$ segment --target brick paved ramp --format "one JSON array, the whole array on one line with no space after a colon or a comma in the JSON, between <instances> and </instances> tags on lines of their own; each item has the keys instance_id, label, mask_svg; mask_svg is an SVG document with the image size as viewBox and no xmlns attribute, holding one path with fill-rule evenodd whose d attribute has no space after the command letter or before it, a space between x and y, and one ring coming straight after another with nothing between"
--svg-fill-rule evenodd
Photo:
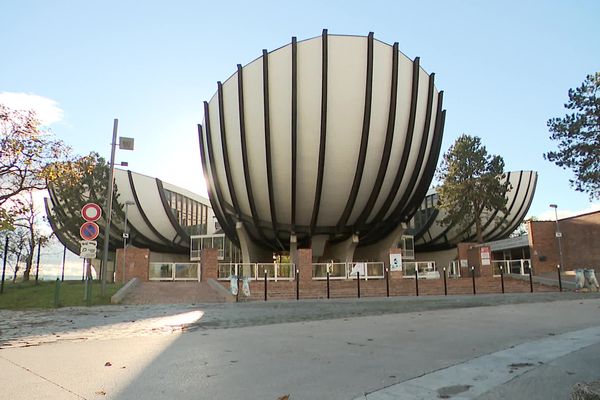
<instances>
[{"instance_id":1,"label":"brick paved ramp","mask_svg":"<svg viewBox=\"0 0 600 400\"><path fill-rule=\"evenodd\" d=\"M225 302L225 298L222 296L206 282L141 282L123 299L122 304L153 304L204 303L220 303Z\"/></svg>"}]
</instances>

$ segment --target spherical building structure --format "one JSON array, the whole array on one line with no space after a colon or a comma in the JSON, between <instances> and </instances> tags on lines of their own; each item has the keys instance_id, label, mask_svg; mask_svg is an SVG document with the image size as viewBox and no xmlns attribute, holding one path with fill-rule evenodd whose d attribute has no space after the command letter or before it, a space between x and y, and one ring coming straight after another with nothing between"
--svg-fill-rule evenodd
<instances>
[{"instance_id":1,"label":"spherical building structure","mask_svg":"<svg viewBox=\"0 0 600 400\"><path fill-rule=\"evenodd\" d=\"M443 250L454 248L460 242L476 242L475 221L468 227L460 227L456 225L449 225L445 226L440 223L446 216L446 212L437 207L438 196L435 189L432 189L424 199L419 210L409 224L409 232L414 235L415 250L419 252L427 252ZM506 238L515 230L525 217L533 200L537 181L537 171L512 171L505 174L505 178L510 184L509 189L506 194L506 212L499 210L486 210L482 216L484 241L489 242Z\"/></svg>"},{"instance_id":2,"label":"spherical building structure","mask_svg":"<svg viewBox=\"0 0 600 400\"><path fill-rule=\"evenodd\" d=\"M199 128L202 163L214 212L225 232L244 248L245 241L269 251L287 249L295 243L311 244L313 250L351 240L359 246L375 245L391 235L417 211L433 177L442 141L445 113L442 109L442 94L434 85L434 74L428 74L420 66L419 57L413 61L400 52L398 42L392 46L374 39L373 33L366 36L328 35L326 29L321 36L302 41L293 38L291 43L271 52L263 51L262 56L244 66L238 65L237 71L224 82L218 82L216 94L204 106L204 122Z\"/></svg>"}]
</instances>

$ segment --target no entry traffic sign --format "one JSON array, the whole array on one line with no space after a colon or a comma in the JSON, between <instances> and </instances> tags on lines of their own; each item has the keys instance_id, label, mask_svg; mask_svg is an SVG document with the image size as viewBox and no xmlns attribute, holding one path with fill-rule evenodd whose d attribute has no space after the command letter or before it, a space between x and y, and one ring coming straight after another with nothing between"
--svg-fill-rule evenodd
<instances>
[{"instance_id":1,"label":"no entry traffic sign","mask_svg":"<svg viewBox=\"0 0 600 400\"><path fill-rule=\"evenodd\" d=\"M81 238L88 241L92 241L93 240L98 236L99 232L99 226L95 223L90 221L83 223L80 229L80 234Z\"/></svg>"},{"instance_id":2,"label":"no entry traffic sign","mask_svg":"<svg viewBox=\"0 0 600 400\"><path fill-rule=\"evenodd\" d=\"M101 216L102 212L100 206L94 203L87 203L82 207L81 212L82 217L87 221L93 222L98 220Z\"/></svg>"}]
</instances>

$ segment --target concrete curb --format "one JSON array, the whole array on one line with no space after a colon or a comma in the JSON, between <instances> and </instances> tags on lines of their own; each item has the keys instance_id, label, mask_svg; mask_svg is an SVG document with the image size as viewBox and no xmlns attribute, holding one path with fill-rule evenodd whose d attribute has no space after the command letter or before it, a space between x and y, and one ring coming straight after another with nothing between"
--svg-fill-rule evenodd
<instances>
[{"instance_id":1,"label":"concrete curb","mask_svg":"<svg viewBox=\"0 0 600 400\"><path fill-rule=\"evenodd\" d=\"M128 282L111 297L111 303L114 304L119 304L129 292L139 284L140 280L136 277L137 278L133 278Z\"/></svg>"},{"instance_id":2,"label":"concrete curb","mask_svg":"<svg viewBox=\"0 0 600 400\"><path fill-rule=\"evenodd\" d=\"M216 280L212 279L208 279L207 282L217 293L219 297L223 298L224 301L228 303L233 302L235 302L235 296L232 295L230 291L229 291L218 282Z\"/></svg>"}]
</instances>

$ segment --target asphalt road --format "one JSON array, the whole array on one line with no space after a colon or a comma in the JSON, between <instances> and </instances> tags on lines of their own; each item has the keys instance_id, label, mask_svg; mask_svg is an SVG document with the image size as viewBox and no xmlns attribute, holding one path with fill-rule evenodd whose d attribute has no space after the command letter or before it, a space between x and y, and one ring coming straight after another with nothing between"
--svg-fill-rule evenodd
<instances>
[{"instance_id":1,"label":"asphalt road","mask_svg":"<svg viewBox=\"0 0 600 400\"><path fill-rule=\"evenodd\" d=\"M19 312L0 311L0 399L280 399L289 394L289 399L390 399L394 398L567 399L570 388L576 382L600 379L600 298L597 294L553 293L545 294L403 298L204 305L125 306Z\"/></svg>"}]
</instances>

